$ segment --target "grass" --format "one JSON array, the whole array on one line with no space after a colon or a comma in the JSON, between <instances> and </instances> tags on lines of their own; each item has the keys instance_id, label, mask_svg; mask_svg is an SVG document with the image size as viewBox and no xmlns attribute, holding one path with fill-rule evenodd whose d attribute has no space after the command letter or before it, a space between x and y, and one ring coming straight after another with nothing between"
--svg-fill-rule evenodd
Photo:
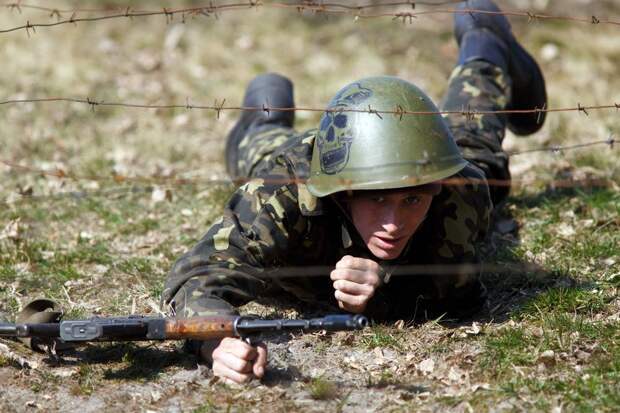
<instances>
[{"instance_id":1,"label":"grass","mask_svg":"<svg viewBox=\"0 0 620 413\"><path fill-rule=\"evenodd\" d=\"M528 410L548 410L559 403L568 411L616 411L618 404L619 323L614 316L617 311L617 247L620 243L617 227L620 213L620 197L616 191L608 189L548 191L530 196L527 191L513 197L507 208L521 224L519 234L520 242L500 243L500 247L490 259L502 262L520 262L533 260L547 271L542 278L525 274L517 274L508 279L504 276L491 276L490 287L500 297L509 291L522 297L514 303L508 317L510 324L487 329L485 334L472 339L483 348L473 375L474 380L491 383L495 390L465 397L446 397L441 403L453 407L466 400L476 410L487 410L501 401L522 400L515 405ZM559 233L558 228L570 224L572 231ZM552 358L542 359L542 354L553 354ZM455 349L447 347L449 354Z\"/></svg>"},{"instance_id":2,"label":"grass","mask_svg":"<svg viewBox=\"0 0 620 413\"><path fill-rule=\"evenodd\" d=\"M330 400L335 398L339 392L337 385L333 382L329 380L325 379L321 377L316 377L311 379L310 383L308 385L308 389L311 397L316 400Z\"/></svg>"},{"instance_id":3,"label":"grass","mask_svg":"<svg viewBox=\"0 0 620 413\"><path fill-rule=\"evenodd\" d=\"M392 348L396 350L403 350L402 341L402 333L395 331L391 328L380 324L377 324L372 326L369 333L364 334L360 341L362 345L368 349L381 348Z\"/></svg>"},{"instance_id":4,"label":"grass","mask_svg":"<svg viewBox=\"0 0 620 413\"><path fill-rule=\"evenodd\" d=\"M604 309L610 299L597 292L593 292L589 291L583 287L562 287L551 288L530 300L522 307L521 312L523 317L533 316L537 313L552 313L556 312L563 313L568 313L593 314Z\"/></svg>"},{"instance_id":5,"label":"grass","mask_svg":"<svg viewBox=\"0 0 620 413\"><path fill-rule=\"evenodd\" d=\"M75 395L79 395L88 396L92 394L96 387L96 371L91 365L87 364L83 364L78 367L77 379L77 383L72 387L71 392Z\"/></svg>"}]
</instances>

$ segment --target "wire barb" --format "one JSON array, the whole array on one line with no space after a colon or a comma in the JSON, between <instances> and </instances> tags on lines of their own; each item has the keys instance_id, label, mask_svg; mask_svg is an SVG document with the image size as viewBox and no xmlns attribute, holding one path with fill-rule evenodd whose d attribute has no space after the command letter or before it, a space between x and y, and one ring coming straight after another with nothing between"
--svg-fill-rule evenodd
<instances>
[{"instance_id":1,"label":"wire barb","mask_svg":"<svg viewBox=\"0 0 620 413\"><path fill-rule=\"evenodd\" d=\"M95 100L91 100L88 96L86 99L86 103L90 106L92 112L96 111L95 110L95 106L97 106L101 103Z\"/></svg>"},{"instance_id":2,"label":"wire barb","mask_svg":"<svg viewBox=\"0 0 620 413\"><path fill-rule=\"evenodd\" d=\"M219 120L220 118L221 111L223 110L226 100L227 99L223 99L220 105L217 104L217 99L214 100L214 105L216 113L216 119Z\"/></svg>"},{"instance_id":3,"label":"wire barb","mask_svg":"<svg viewBox=\"0 0 620 413\"><path fill-rule=\"evenodd\" d=\"M368 105L368 113L371 114L375 114L379 119L383 120L382 116L380 114L377 110L372 109L371 105Z\"/></svg>"},{"instance_id":4,"label":"wire barb","mask_svg":"<svg viewBox=\"0 0 620 413\"><path fill-rule=\"evenodd\" d=\"M547 107L547 103L545 102L543 105L542 109L535 108L537 112L537 118L536 122L537 124L541 124L542 120L542 116L545 111Z\"/></svg>"}]
</instances>

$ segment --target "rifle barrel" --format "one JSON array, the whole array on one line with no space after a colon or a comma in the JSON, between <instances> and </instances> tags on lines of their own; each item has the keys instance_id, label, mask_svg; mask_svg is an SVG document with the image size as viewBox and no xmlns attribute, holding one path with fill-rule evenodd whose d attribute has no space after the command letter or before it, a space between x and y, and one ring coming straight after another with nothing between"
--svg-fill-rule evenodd
<instances>
[{"instance_id":1,"label":"rifle barrel","mask_svg":"<svg viewBox=\"0 0 620 413\"><path fill-rule=\"evenodd\" d=\"M4 323L0 324L0 336L16 336L17 332L17 328L15 324L7 324Z\"/></svg>"},{"instance_id":2,"label":"rifle barrel","mask_svg":"<svg viewBox=\"0 0 620 413\"><path fill-rule=\"evenodd\" d=\"M329 331L360 330L367 326L368 322L367 318L361 315L331 315L322 318L308 319L292 319L270 320L255 319L244 317L240 317L235 324L235 329L238 335L244 335L262 332L275 331L289 331L293 330L312 331L326 330Z\"/></svg>"}]
</instances>

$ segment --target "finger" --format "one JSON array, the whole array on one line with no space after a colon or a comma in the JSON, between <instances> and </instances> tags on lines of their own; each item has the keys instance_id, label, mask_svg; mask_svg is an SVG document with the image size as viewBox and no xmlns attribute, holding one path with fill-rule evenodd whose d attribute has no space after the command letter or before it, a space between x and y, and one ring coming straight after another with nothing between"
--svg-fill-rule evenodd
<instances>
[{"instance_id":1,"label":"finger","mask_svg":"<svg viewBox=\"0 0 620 413\"><path fill-rule=\"evenodd\" d=\"M357 283L346 280L338 280L333 283L334 289L353 295L361 296L365 296L369 298L374 294L374 289L371 285Z\"/></svg>"},{"instance_id":2,"label":"finger","mask_svg":"<svg viewBox=\"0 0 620 413\"><path fill-rule=\"evenodd\" d=\"M341 309L348 312L359 314L363 312L365 308L365 306L354 306L341 302L343 301L338 301L339 307Z\"/></svg>"},{"instance_id":3,"label":"finger","mask_svg":"<svg viewBox=\"0 0 620 413\"><path fill-rule=\"evenodd\" d=\"M214 362L216 361L237 372L246 374L252 372L252 362L244 360L232 354L225 351L221 351L219 352L214 352Z\"/></svg>"},{"instance_id":4,"label":"finger","mask_svg":"<svg viewBox=\"0 0 620 413\"><path fill-rule=\"evenodd\" d=\"M330 274L330 279L334 281L339 280L346 280L354 282L360 284L365 284L371 286L375 288L381 285L381 280L379 274L371 270L365 271L350 269L334 269Z\"/></svg>"},{"instance_id":5,"label":"finger","mask_svg":"<svg viewBox=\"0 0 620 413\"><path fill-rule=\"evenodd\" d=\"M255 359L257 355L256 349L247 343L242 340L235 338L226 338L222 340L221 346L223 350L234 355L239 358L247 361L251 361Z\"/></svg>"},{"instance_id":6,"label":"finger","mask_svg":"<svg viewBox=\"0 0 620 413\"><path fill-rule=\"evenodd\" d=\"M251 374L246 374L240 373L231 369L225 365L214 360L213 369L213 374L216 376L231 380L236 383L241 384L247 383L255 377Z\"/></svg>"},{"instance_id":7,"label":"finger","mask_svg":"<svg viewBox=\"0 0 620 413\"><path fill-rule=\"evenodd\" d=\"M341 309L349 312L358 314L363 312L365 308L365 305L351 305L342 301L338 301L339 308Z\"/></svg>"},{"instance_id":8,"label":"finger","mask_svg":"<svg viewBox=\"0 0 620 413\"><path fill-rule=\"evenodd\" d=\"M336 290L334 295L337 300L349 305L354 306L360 306L366 303L367 297L348 294L338 290Z\"/></svg>"},{"instance_id":9,"label":"finger","mask_svg":"<svg viewBox=\"0 0 620 413\"><path fill-rule=\"evenodd\" d=\"M378 271L379 266L375 261L363 258L354 257L349 255L346 255L340 259L336 265L336 269L342 268L346 268L362 270L374 270Z\"/></svg>"},{"instance_id":10,"label":"finger","mask_svg":"<svg viewBox=\"0 0 620 413\"><path fill-rule=\"evenodd\" d=\"M341 269L335 269L330 273L330 277L332 281L341 280L346 280L359 283L365 283L368 278L368 274L364 271L353 269L343 268Z\"/></svg>"},{"instance_id":11,"label":"finger","mask_svg":"<svg viewBox=\"0 0 620 413\"><path fill-rule=\"evenodd\" d=\"M267 353L268 355L267 349L265 345L261 343L257 347L257 352L258 354L256 360L253 365L253 372L256 377L261 378L264 376L267 362Z\"/></svg>"}]
</instances>

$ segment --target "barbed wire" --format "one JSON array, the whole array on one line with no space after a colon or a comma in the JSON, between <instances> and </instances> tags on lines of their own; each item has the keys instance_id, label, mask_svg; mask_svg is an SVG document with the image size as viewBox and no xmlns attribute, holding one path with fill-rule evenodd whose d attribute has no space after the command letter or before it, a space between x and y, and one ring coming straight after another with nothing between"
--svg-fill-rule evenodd
<instances>
[{"instance_id":1,"label":"barbed wire","mask_svg":"<svg viewBox=\"0 0 620 413\"><path fill-rule=\"evenodd\" d=\"M39 195L28 193L18 194L13 192L6 198L0 204L6 207L14 207L25 204L51 201L51 202L68 199L83 200L97 197L114 198L129 194L150 194L157 189L166 189L166 199L174 197L173 192L167 193L172 187L177 188L181 186L194 186L200 183L204 183L229 187L231 191L243 182L226 179L215 179L201 182L187 181L173 183L167 182L167 186L137 185L128 179L124 181L132 185L122 187L97 190L78 190L62 191ZM618 190L618 182L614 181L612 177L577 179L554 179L544 180L540 179L518 180L499 180L483 181L492 184L500 184L507 187L524 187L531 188L534 183L544 183L547 190L570 189L609 189ZM462 185L474 183L471 179L467 181L463 180L450 179L441 181L452 185L458 184Z\"/></svg>"},{"instance_id":2,"label":"barbed wire","mask_svg":"<svg viewBox=\"0 0 620 413\"><path fill-rule=\"evenodd\" d=\"M123 182L132 184L128 186L95 190L76 190L62 191L39 195L29 193L12 193L4 200L0 204L6 207L13 207L24 204L40 202L55 201L68 199L81 200L97 197L117 197L129 194L149 194L158 189L165 188L167 192L171 187L176 188L183 186L194 186L202 183L225 186L234 189L241 182L228 179L216 179L200 182L184 182L171 185L156 186L152 185L137 185L129 179ZM599 177L601 178L575 179L523 180L499 181L503 186L520 187L530 187L535 183L545 183L547 189L558 189L581 188L588 189L597 188L601 189L606 188L617 190L619 184L610 177ZM465 180L457 181L453 179L441 181L445 183L456 184L465 184ZM467 184L471 185L473 183L470 179Z\"/></svg>"},{"instance_id":3,"label":"barbed wire","mask_svg":"<svg viewBox=\"0 0 620 413\"><path fill-rule=\"evenodd\" d=\"M435 8L431 10L369 13L364 11L372 7L394 7L407 6L415 9L416 4L431 6L441 6L452 2L435 3L431 2L394 2L374 5L370 4L358 6L340 3L326 3L314 1L305 1L294 3L287 3L277 2L265 3L259 0L251 0L244 2L221 4L211 4L197 7L137 11L128 6L122 11L118 11L114 14L109 14L86 17L78 17L79 13L89 9L63 10L63 13L57 9L24 4L17 2L4 4L5 8L19 11L26 7L43 11L50 12L50 17L57 17L58 21L47 23L31 23L28 19L26 24L0 30L0 34L23 30L29 35L36 32L36 28L49 27L70 24L74 25L81 22L93 22L114 19L130 19L143 17L164 16L166 23L171 23L176 15L180 15L182 24L188 18L213 16L217 18L220 13L234 11L264 8L290 9L300 15L304 12L308 12L325 16L334 15L351 15L356 21L360 19L383 18L389 17L393 20L411 24L417 17L441 14L483 14L508 16L522 18L526 18L529 22L543 20L560 20L598 25L604 24L620 26L620 20L614 20L607 18L601 18L594 15L588 17L561 15L552 15L520 10L506 11L493 11L474 9L443 9ZM61 20L61 15L70 13L70 19Z\"/></svg>"},{"instance_id":4,"label":"barbed wire","mask_svg":"<svg viewBox=\"0 0 620 413\"><path fill-rule=\"evenodd\" d=\"M435 276L439 275L452 276L456 274L474 274L487 273L520 274L526 273L533 274L541 274L550 272L535 262L483 262L478 264L474 263L446 264L439 263L417 264L404 264L391 266L388 268L383 268L383 282L388 283L393 282L395 276L399 278L410 276ZM320 266L306 265L308 266L284 266L265 269L261 276L265 278L276 279L302 277L324 277L329 274L335 267L326 265Z\"/></svg>"},{"instance_id":5,"label":"barbed wire","mask_svg":"<svg viewBox=\"0 0 620 413\"><path fill-rule=\"evenodd\" d=\"M572 145L562 146L558 146L554 145L547 147L542 147L523 150L517 151L507 151L506 154L511 157L516 156L538 152L552 152L556 154L566 151L569 151L601 145L608 145L612 150L617 142L618 144L618 140L614 138L614 134L610 134L608 138L604 140L599 140L581 143Z\"/></svg>"},{"instance_id":6,"label":"barbed wire","mask_svg":"<svg viewBox=\"0 0 620 413\"><path fill-rule=\"evenodd\" d=\"M298 112L341 113L366 113L375 115L380 118L384 115L394 115L400 117L411 115L462 115L471 120L479 115L502 114L536 114L564 112L580 112L589 116L589 111L606 110L620 110L620 103L611 103L600 105L583 105L579 103L574 107L554 108L511 109L497 110L481 110L465 107L460 110L416 111L406 109L399 105L390 110L381 110L373 108L371 104L366 108L360 109L337 107L330 108L308 107L277 107L264 104L260 107L252 106L225 106L226 99L222 99L219 103L216 98L213 105L192 104L188 97L185 104L172 103L160 104L153 104L122 102L107 102L103 100L92 99L88 97L84 98L62 97L46 97L42 98L8 99L0 102L0 106L7 105L50 103L75 103L89 106L94 111L96 107L111 107L135 109L174 110L201 110L214 112L218 120L222 111L264 112L268 114L272 112Z\"/></svg>"},{"instance_id":7,"label":"barbed wire","mask_svg":"<svg viewBox=\"0 0 620 413\"><path fill-rule=\"evenodd\" d=\"M392 1L353 5L349 4L335 3L330 3L323 1L306 1L301 2L301 4L310 6L314 5L317 6L339 8L347 10L352 10L361 11L374 8L407 6L413 9L416 5L433 6L441 6L449 4L456 4L465 2L466 0L423 1ZM1 3L0 6L8 9L15 10L21 13L23 9L30 9L50 13L50 17L58 16L63 14L84 13L106 13L123 12L127 11L127 7L114 6L101 8L76 8L68 9L54 8L36 5L27 4L21 1L15 2ZM265 6L265 3L256 1L252 2L245 1L244 5L248 7L255 7ZM209 6L200 6L187 9L192 10L219 7L211 2ZM297 7L299 3L295 4L291 3L280 3L280 5L293 7ZM129 9L134 12L153 12L154 10ZM274 4L277 2L267 3L267 6ZM162 10L155 10L156 13ZM223 7L224 5L218 6Z\"/></svg>"},{"instance_id":8,"label":"barbed wire","mask_svg":"<svg viewBox=\"0 0 620 413\"><path fill-rule=\"evenodd\" d=\"M175 176L134 176L118 174L104 175L80 175L60 168L52 169L44 169L0 159L0 163L11 169L37 175L75 181L113 182L118 184L131 183L168 185L173 186L218 184L223 185L234 185L238 186L256 179L252 177L237 177L233 179L226 177L216 177L206 178L202 177L182 178ZM543 179L539 178L529 179L511 179L507 180L493 179L485 179L480 181L490 186L509 187L521 187L539 184L545 184L557 188L567 187L612 186L616 184L608 178L597 177L585 179ZM599 140L572 145L543 147L519 151L507 152L510 156L517 156L534 152L548 152L556 154L560 154L565 151L571 151L589 148L595 146L606 145L612 150L619 141L611 136L605 140ZM266 184L283 185L299 183L306 183L305 179L261 177L262 182ZM470 185L477 180L452 177L442 180L443 185ZM415 178L411 178L411 186L416 185ZM349 183L343 180L342 184L346 187Z\"/></svg>"},{"instance_id":9,"label":"barbed wire","mask_svg":"<svg viewBox=\"0 0 620 413\"><path fill-rule=\"evenodd\" d=\"M143 186L131 185L133 186L88 190L71 190L39 195L31 194L27 193L19 194L19 198L8 201L0 202L0 205L13 205L28 202L69 199L69 198L79 200L94 197L104 197L108 198L130 194L144 194L151 193L155 188L152 186Z\"/></svg>"}]
</instances>

